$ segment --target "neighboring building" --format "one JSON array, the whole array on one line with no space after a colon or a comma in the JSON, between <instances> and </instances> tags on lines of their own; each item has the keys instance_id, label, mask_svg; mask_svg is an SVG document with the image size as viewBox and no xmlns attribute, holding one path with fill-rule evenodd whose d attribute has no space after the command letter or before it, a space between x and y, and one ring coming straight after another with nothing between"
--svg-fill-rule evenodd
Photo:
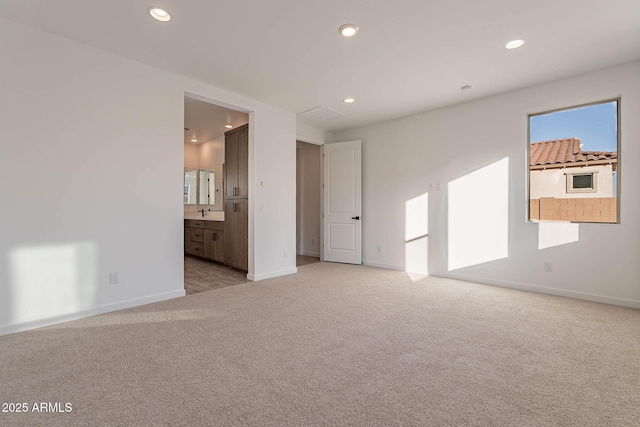
<instances>
[{"instance_id":1,"label":"neighboring building","mask_svg":"<svg viewBox=\"0 0 640 427\"><path fill-rule=\"evenodd\" d=\"M617 169L617 152L581 151L579 138L568 138L564 139L532 143L530 147L530 198L550 197L561 198L582 198L615 197L614 186L615 188L614 174Z\"/></svg>"},{"instance_id":2,"label":"neighboring building","mask_svg":"<svg viewBox=\"0 0 640 427\"><path fill-rule=\"evenodd\" d=\"M617 204L615 186L615 173L617 169L617 152L582 151L580 138L570 138L540 142L535 142L530 145L530 219L582 221L589 222L617 222ZM597 204L596 209L591 206L580 210L580 206ZM574 205L574 208L561 209L568 204ZM577 205L582 214L574 212ZM571 199L570 203L564 199Z\"/></svg>"}]
</instances>

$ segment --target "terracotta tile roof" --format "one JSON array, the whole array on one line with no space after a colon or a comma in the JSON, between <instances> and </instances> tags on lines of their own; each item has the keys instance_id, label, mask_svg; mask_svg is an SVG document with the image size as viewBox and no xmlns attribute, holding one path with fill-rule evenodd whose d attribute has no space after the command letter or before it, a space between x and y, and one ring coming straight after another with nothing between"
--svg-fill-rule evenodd
<instances>
[{"instance_id":1,"label":"terracotta tile roof","mask_svg":"<svg viewBox=\"0 0 640 427\"><path fill-rule=\"evenodd\" d=\"M571 163L588 163L592 162L605 163L617 163L617 152L583 151L580 148L580 138L570 138L531 143L530 150L530 167L567 167Z\"/></svg>"}]
</instances>

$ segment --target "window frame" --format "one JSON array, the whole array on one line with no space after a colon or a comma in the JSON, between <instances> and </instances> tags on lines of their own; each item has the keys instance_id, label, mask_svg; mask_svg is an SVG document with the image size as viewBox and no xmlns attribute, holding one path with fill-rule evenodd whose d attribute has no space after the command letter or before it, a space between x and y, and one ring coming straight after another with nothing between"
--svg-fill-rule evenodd
<instances>
[{"instance_id":1,"label":"window frame","mask_svg":"<svg viewBox=\"0 0 640 427\"><path fill-rule=\"evenodd\" d=\"M565 172L566 180L566 194L585 193L598 193L598 175L599 171L590 171L588 172ZM573 178L578 175L591 175L592 183L592 187L582 188L575 188Z\"/></svg>"},{"instance_id":2,"label":"window frame","mask_svg":"<svg viewBox=\"0 0 640 427\"><path fill-rule=\"evenodd\" d=\"M622 174L622 154L621 140L622 128L621 124L622 96L611 98L580 104L573 105L532 113L527 113L527 133L525 155L526 166L525 181L526 190L525 207L525 222L530 223L538 223L542 220L531 219L531 170L530 166L531 156L531 118L537 116L586 107L609 103L616 102L616 147L617 157L615 175L616 221L612 222L572 221L568 223L585 224L621 224L621 216ZM597 187L597 182L594 175L594 182ZM576 174L582 174L586 172L579 172Z\"/></svg>"}]
</instances>

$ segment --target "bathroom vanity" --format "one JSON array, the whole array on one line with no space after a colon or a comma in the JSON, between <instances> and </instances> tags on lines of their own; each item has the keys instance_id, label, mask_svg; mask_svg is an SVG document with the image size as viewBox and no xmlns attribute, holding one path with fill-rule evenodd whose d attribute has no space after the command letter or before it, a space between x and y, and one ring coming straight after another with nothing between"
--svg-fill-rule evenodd
<instances>
[{"instance_id":1,"label":"bathroom vanity","mask_svg":"<svg viewBox=\"0 0 640 427\"><path fill-rule=\"evenodd\" d=\"M198 256L214 261L225 263L224 248L224 244L225 222L201 219L185 219L184 223L185 249L186 254Z\"/></svg>"},{"instance_id":2,"label":"bathroom vanity","mask_svg":"<svg viewBox=\"0 0 640 427\"><path fill-rule=\"evenodd\" d=\"M198 170L185 170L184 193L185 215L184 225L185 253L215 261L240 270L248 271L248 125L242 125L225 133L225 164L206 167Z\"/></svg>"}]
</instances>

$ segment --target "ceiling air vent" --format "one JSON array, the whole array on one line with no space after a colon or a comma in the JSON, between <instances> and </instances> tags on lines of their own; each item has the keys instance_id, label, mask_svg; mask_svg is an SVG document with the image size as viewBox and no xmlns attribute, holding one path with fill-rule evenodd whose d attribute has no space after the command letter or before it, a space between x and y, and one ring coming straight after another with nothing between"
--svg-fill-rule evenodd
<instances>
[{"instance_id":1,"label":"ceiling air vent","mask_svg":"<svg viewBox=\"0 0 640 427\"><path fill-rule=\"evenodd\" d=\"M323 106L319 106L303 112L297 114L297 116L316 121L323 121L342 116L343 114L341 113Z\"/></svg>"}]
</instances>

